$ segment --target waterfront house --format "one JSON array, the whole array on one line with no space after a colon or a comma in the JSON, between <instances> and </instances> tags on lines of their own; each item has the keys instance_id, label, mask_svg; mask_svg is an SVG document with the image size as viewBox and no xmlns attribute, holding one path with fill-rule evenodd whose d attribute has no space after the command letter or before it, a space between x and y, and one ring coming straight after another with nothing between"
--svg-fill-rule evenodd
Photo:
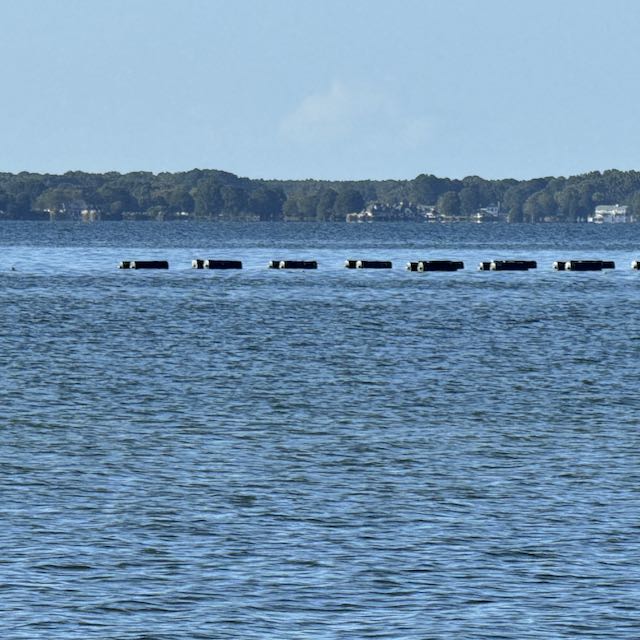
<instances>
[{"instance_id":1,"label":"waterfront house","mask_svg":"<svg viewBox=\"0 0 640 640\"><path fill-rule=\"evenodd\" d=\"M631 222L631 217L628 213L628 206L616 204L614 205L600 205L596 207L594 213L586 220L591 223L624 223Z\"/></svg>"}]
</instances>

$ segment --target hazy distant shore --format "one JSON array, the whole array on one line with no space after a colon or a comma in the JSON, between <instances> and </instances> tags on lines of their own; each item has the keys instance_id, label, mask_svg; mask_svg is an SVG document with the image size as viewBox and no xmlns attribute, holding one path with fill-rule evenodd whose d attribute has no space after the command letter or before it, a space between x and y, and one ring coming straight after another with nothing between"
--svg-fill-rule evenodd
<instances>
[{"instance_id":1,"label":"hazy distant shore","mask_svg":"<svg viewBox=\"0 0 640 640\"><path fill-rule=\"evenodd\" d=\"M184 220L245 221L375 221L586 222L596 214L598 207L619 218L605 221L633 222L640 219L640 172L611 170L568 177L546 177L520 181L513 179L487 180L477 176L453 179L421 174L410 180L327 181L323 180L264 180L244 178L224 171L195 169L187 172L169 173L136 172L123 174L112 172L99 174L76 171L59 175L22 172L0 174L0 220Z\"/></svg>"}]
</instances>

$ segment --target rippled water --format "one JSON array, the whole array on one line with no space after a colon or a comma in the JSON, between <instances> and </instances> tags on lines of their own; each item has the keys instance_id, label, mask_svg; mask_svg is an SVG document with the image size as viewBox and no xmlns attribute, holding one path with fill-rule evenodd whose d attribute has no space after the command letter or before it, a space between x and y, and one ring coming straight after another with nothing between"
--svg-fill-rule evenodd
<instances>
[{"instance_id":1,"label":"rippled water","mask_svg":"<svg viewBox=\"0 0 640 640\"><path fill-rule=\"evenodd\" d=\"M0 460L0 630L3 638L113 638L132 639L227 638L510 638L637 638L640 634L640 401L638 394L640 275L628 266L640 253L640 226L231 225L6 223L0 226L1 437ZM617 270L599 273L556 273L549 268L555 259L614 258ZM464 272L420 275L402 270L406 260L445 257L465 260ZM476 272L479 260L522 257L539 260L539 270L526 273ZM191 258L224 257L245 260L242 272L206 272L190 270ZM272 272L264 267L273 258L316 258L321 266L314 272ZM341 268L345 258L393 258L393 271L357 272ZM169 272L116 271L118 260L168 258Z\"/></svg>"}]
</instances>

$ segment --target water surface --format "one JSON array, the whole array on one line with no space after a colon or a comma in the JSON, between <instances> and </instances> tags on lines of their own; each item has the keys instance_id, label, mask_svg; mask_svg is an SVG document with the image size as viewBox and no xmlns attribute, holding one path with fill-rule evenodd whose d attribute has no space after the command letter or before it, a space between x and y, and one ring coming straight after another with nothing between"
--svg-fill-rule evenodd
<instances>
[{"instance_id":1,"label":"water surface","mask_svg":"<svg viewBox=\"0 0 640 640\"><path fill-rule=\"evenodd\" d=\"M630 638L638 638L640 583L640 450L637 366L640 347L640 276L628 264L639 256L640 225L238 225L121 223L92 225L4 223L0 226L1 491L0 628L5 638L279 638ZM419 274L403 271L405 261L427 258L464 259L467 268L459 273ZM550 269L554 259L615 259L618 269L600 273L557 273ZM479 260L523 257L538 260L539 270L522 273L476 272ZM189 268L196 256L243 259L242 272L201 272ZM318 258L317 272L282 272L265 269L272 258ZM169 272L116 271L120 259L170 259ZM346 258L394 259L393 271L355 272L341 267Z\"/></svg>"}]
</instances>

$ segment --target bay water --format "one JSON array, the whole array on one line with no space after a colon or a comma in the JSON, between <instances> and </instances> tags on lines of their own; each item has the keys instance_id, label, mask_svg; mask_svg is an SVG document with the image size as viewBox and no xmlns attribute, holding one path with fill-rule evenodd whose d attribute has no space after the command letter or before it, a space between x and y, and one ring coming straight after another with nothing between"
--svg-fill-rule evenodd
<instances>
[{"instance_id":1,"label":"bay water","mask_svg":"<svg viewBox=\"0 0 640 640\"><path fill-rule=\"evenodd\" d=\"M640 350L640 274L628 265L640 256L640 225L535 225L107 223L86 224L3 222L0 226L0 633L6 639L95 638L141 639L576 638L636 639L640 634L640 408L638 373ZM455 273L409 273L403 267L410 259L463 259L466 269ZM615 260L617 269L593 273L554 272L553 261L583 258ZM537 259L538 270L513 273L476 271L478 261L511 258ZM240 258L242 271L215 272L190 269L192 258ZM318 259L317 271L278 271L265 268L271 259ZM119 260L168 259L169 271L116 270ZM392 259L393 270L355 271L343 267L345 259Z\"/></svg>"}]
</instances>

